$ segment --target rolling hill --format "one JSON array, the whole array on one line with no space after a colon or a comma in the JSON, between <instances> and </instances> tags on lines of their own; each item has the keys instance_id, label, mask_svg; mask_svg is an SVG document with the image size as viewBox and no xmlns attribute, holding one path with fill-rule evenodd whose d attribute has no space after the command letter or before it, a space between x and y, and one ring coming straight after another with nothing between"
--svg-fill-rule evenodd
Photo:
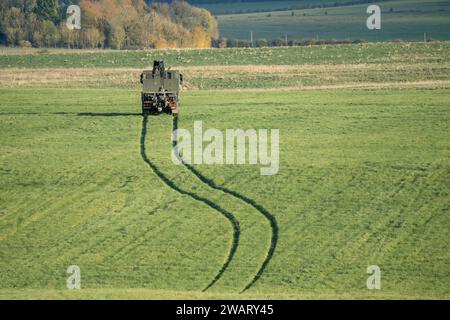
<instances>
[{"instance_id":1,"label":"rolling hill","mask_svg":"<svg viewBox=\"0 0 450 320\"><path fill-rule=\"evenodd\" d=\"M450 2L433 0L426 1L408 0L379 2L382 13L382 20L381 30L368 30L366 26L366 19L370 16L365 12L369 4L361 4L333 7L269 12L253 13L227 14L218 16L219 28L222 37L250 40L250 31L253 31L253 39L263 38L269 40L280 38L284 39L287 33L288 40L320 39L325 40L336 39L365 40L370 41L405 40L424 41L424 36L428 39L435 39L446 40L450 39Z\"/></svg>"}]
</instances>

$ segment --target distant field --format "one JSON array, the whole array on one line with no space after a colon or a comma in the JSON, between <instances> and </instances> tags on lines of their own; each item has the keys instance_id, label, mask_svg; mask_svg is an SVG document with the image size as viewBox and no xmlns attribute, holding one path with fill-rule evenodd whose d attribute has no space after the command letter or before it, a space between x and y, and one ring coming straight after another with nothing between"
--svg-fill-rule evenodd
<instances>
[{"instance_id":1,"label":"distant field","mask_svg":"<svg viewBox=\"0 0 450 320\"><path fill-rule=\"evenodd\" d=\"M254 39L263 38L270 40L278 38L284 38L286 32L289 39L359 39L371 41L382 41L399 39L420 41L424 39L424 32L428 38L446 40L450 39L450 1L430 0L426 1L410 0L398 0L378 3L382 10L382 29L373 31L367 30L366 23L367 16L366 11L368 4L364 4L329 8L294 10L294 17L291 11L277 11L268 13L235 14L218 16L220 33L225 38L250 39L250 31L253 31Z\"/></svg>"},{"instance_id":2,"label":"distant field","mask_svg":"<svg viewBox=\"0 0 450 320\"><path fill-rule=\"evenodd\" d=\"M449 62L450 42L414 43L374 43L347 45L328 45L301 47L288 47L253 49L214 49L192 50L159 50L137 51L79 51L73 52L69 50L32 50L19 55L16 49L4 50L5 54L0 54L0 68L29 68L33 69L46 68L150 68L154 59L163 59L167 65L174 67L245 65L288 65L293 66L331 64L380 64L403 63L407 64L422 63L444 63Z\"/></svg>"},{"instance_id":3,"label":"distant field","mask_svg":"<svg viewBox=\"0 0 450 320\"><path fill-rule=\"evenodd\" d=\"M431 43L394 43L343 45L333 45L287 48L237 49L138 51L123 52L113 51L92 52L51 50L44 55L35 50L20 56L17 51L7 50L0 57L0 66L4 68L0 75L0 86L11 87L106 88L132 88L139 89L139 75L143 68L149 67L154 59L164 59L168 65L181 70L185 77L185 89L191 90L212 89L264 89L293 88L302 89L363 87L367 88L410 87L450 87L450 42L435 42Z\"/></svg>"}]
</instances>

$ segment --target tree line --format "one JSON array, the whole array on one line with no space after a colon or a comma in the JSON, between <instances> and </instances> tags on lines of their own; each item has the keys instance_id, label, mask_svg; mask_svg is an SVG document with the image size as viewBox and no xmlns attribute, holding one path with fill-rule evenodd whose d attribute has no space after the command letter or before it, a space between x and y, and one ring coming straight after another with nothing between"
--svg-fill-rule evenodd
<instances>
[{"instance_id":1,"label":"tree line","mask_svg":"<svg viewBox=\"0 0 450 320\"><path fill-rule=\"evenodd\" d=\"M66 0L62 1L54 0L0 0L0 43L8 46L39 47L95 48L131 49L154 48L211 48L212 41L218 38L218 29L216 20L207 10L195 7L184 1L178 0L170 3L158 2L147 3L143 0ZM76 3L81 9L81 29L69 30L66 25L66 15L67 7Z\"/></svg>"}]
</instances>

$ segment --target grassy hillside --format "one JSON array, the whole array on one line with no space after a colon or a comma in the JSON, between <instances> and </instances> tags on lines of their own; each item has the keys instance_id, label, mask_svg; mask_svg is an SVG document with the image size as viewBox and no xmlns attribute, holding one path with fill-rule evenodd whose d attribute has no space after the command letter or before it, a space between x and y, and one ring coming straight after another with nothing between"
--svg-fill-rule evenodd
<instances>
[{"instance_id":1,"label":"grassy hillside","mask_svg":"<svg viewBox=\"0 0 450 320\"><path fill-rule=\"evenodd\" d=\"M369 15L365 13L369 4L362 4L340 7L294 10L294 17L291 10L260 13L222 15L218 16L219 26L221 35L228 38L250 39L250 31L254 32L254 39L263 38L269 39L284 38L287 32L289 39L361 39L371 41L380 41L400 39L407 40L423 40L425 32L428 38L439 39L450 39L450 2L434 0L423 1L413 0L399 0L379 3L382 13L382 23L381 30L367 30L366 21Z\"/></svg>"},{"instance_id":2,"label":"grassy hillside","mask_svg":"<svg viewBox=\"0 0 450 320\"><path fill-rule=\"evenodd\" d=\"M290 48L161 51L139 52L70 52L58 50L44 54L33 51L24 55L11 49L0 55L0 299L13 298L113 298L166 299L269 298L280 299L357 298L434 298L449 299L450 261L449 169L450 81L449 43L392 43ZM280 170L275 176L261 176L258 165L199 165L189 168L171 162L171 135L174 125L170 116L149 117L145 122L140 113L140 89L136 82L141 69L149 66L153 58L164 58L168 66L181 68L187 84L181 96L182 112L177 127L192 130L194 121L202 119L204 128L280 129ZM382 290L366 290L366 267L375 264L382 268ZM82 291L65 290L68 265L80 265ZM255 279L264 261L268 262L257 281L244 293L239 293ZM216 190L223 185L227 192Z\"/></svg>"},{"instance_id":3,"label":"grassy hillside","mask_svg":"<svg viewBox=\"0 0 450 320\"><path fill-rule=\"evenodd\" d=\"M281 163L279 175L262 178L256 166L198 166L198 170L216 182L254 199L275 216L280 230L277 249L262 277L247 293L262 296L370 296L365 286L367 264L379 264L383 271L383 290L371 297L449 297L449 239L448 225L449 155L448 134L450 98L448 90L343 91L324 92L250 93L183 93L184 109L180 127L191 128L194 120L202 119L206 128L279 128L281 132ZM215 275L226 257L232 238L232 230L226 219L213 209L187 196L182 196L162 183L147 167L139 152L142 117L133 114L139 111L138 91L132 90L115 90L113 95L103 90L1 89L1 220L0 264L2 289L64 289L67 264L78 264L82 270L82 286L88 290L126 288L173 291L201 291ZM210 199L236 216L241 224L239 248L230 266L216 285L210 289L211 294L237 294L255 273L266 252L270 239L270 226L253 208L203 184L185 168L173 165L170 160L170 135L172 124L170 117L151 117L145 144L148 156L163 173L179 187ZM144 296L157 298L158 292L149 292Z\"/></svg>"}]
</instances>

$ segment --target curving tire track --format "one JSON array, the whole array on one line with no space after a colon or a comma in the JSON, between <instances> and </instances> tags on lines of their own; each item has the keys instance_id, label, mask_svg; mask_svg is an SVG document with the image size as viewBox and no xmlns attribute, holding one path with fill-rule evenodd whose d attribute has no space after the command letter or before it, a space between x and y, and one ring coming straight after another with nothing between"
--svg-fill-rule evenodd
<instances>
[{"instance_id":1,"label":"curving tire track","mask_svg":"<svg viewBox=\"0 0 450 320\"><path fill-rule=\"evenodd\" d=\"M229 212L214 203L210 200L202 197L194 193L181 189L162 173L154 163L150 161L146 153L145 144L148 122L148 116L143 117L140 145L141 158L147 163L154 173L158 176L161 181L174 190L183 195L186 195L194 199L203 203L222 214L231 223L233 230L233 242L227 257L226 260L217 274L214 278L203 290L204 291L208 290L211 287L219 280L227 268L236 252L238 247L240 234L240 229L239 224L235 217Z\"/></svg>"},{"instance_id":2,"label":"curving tire track","mask_svg":"<svg viewBox=\"0 0 450 320\"><path fill-rule=\"evenodd\" d=\"M242 293L249 289L262 275L273 256L277 245L279 230L278 225L275 217L268 211L254 200L237 192L216 184L213 180L206 177L192 166L184 161L182 157L178 153L176 147L177 143L175 134L174 136L173 141L173 147L176 155L182 164L202 182L212 188L221 191L234 197L253 207L269 221L272 231L271 244L266 256L261 266L256 274L250 282L245 287L241 292ZM174 117L173 122L173 132L178 129L178 117Z\"/></svg>"}]
</instances>

